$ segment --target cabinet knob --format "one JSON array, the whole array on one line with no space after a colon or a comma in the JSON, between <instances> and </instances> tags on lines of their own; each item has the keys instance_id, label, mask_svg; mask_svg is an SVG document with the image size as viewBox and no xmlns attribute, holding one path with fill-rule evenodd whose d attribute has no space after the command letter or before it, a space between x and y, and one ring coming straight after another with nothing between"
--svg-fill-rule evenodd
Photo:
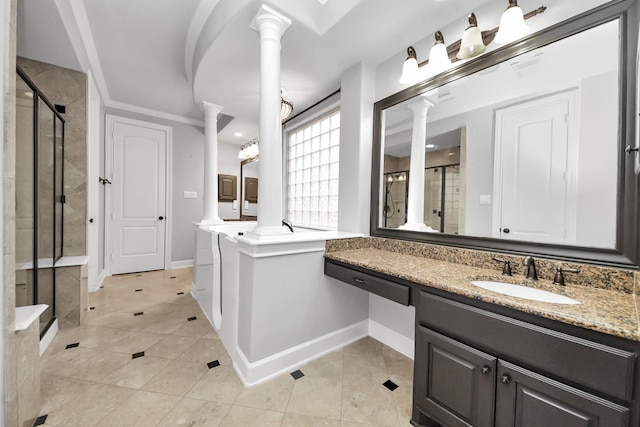
<instances>
[{"instance_id":1,"label":"cabinet knob","mask_svg":"<svg viewBox=\"0 0 640 427\"><path fill-rule=\"evenodd\" d=\"M501 378L501 382L504 384L509 384L511 382L511 378L508 374L504 374Z\"/></svg>"},{"instance_id":2,"label":"cabinet knob","mask_svg":"<svg viewBox=\"0 0 640 427\"><path fill-rule=\"evenodd\" d=\"M164 220L164 217L163 216L159 216L158 219L160 220Z\"/></svg>"},{"instance_id":3,"label":"cabinet knob","mask_svg":"<svg viewBox=\"0 0 640 427\"><path fill-rule=\"evenodd\" d=\"M488 374L491 370L490 366L486 365L484 365L481 369L481 373L484 374Z\"/></svg>"},{"instance_id":4,"label":"cabinet knob","mask_svg":"<svg viewBox=\"0 0 640 427\"><path fill-rule=\"evenodd\" d=\"M508 228L503 228L502 232L506 234L510 233L510 229Z\"/></svg>"}]
</instances>

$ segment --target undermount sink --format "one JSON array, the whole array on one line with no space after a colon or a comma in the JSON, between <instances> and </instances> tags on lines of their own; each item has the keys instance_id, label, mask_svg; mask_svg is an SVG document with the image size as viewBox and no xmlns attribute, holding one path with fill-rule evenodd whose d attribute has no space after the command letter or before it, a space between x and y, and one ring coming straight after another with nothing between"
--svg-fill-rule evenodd
<instances>
[{"instance_id":1,"label":"undermount sink","mask_svg":"<svg viewBox=\"0 0 640 427\"><path fill-rule=\"evenodd\" d=\"M520 285L490 281L471 281L470 283L475 286L488 290L510 296L526 299L544 302L560 304L580 304L580 302L567 296L557 294L543 290Z\"/></svg>"}]
</instances>

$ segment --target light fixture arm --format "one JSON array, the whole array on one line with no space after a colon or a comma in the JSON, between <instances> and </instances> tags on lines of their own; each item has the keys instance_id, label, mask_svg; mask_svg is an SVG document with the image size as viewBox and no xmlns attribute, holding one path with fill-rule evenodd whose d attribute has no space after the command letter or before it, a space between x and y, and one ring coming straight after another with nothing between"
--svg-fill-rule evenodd
<instances>
[{"instance_id":1,"label":"light fixture arm","mask_svg":"<svg viewBox=\"0 0 640 427\"><path fill-rule=\"evenodd\" d=\"M447 53L452 62L456 62L459 60L456 55L460 48L461 40L458 40L447 47ZM482 32L482 38L485 45L489 45L494 40L495 36L499 29L499 26L492 29ZM542 6L523 15L525 20L526 20L544 12L548 7ZM470 26L477 26L477 21L475 14L471 13L468 18ZM429 62L428 58L423 61L418 63L419 68L425 66ZM517 6L517 0L509 0L510 7ZM412 57L416 58L415 53L415 49L411 46L407 50L408 55L410 48L415 56ZM436 40L438 40L438 33L442 34L438 31L436 34Z\"/></svg>"}]
</instances>

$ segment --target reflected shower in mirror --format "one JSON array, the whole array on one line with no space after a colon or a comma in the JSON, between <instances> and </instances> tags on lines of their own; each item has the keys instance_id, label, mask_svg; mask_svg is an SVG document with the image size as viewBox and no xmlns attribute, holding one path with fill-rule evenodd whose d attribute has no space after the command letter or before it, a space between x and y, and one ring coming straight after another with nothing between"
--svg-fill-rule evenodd
<instances>
[{"instance_id":1,"label":"reflected shower in mirror","mask_svg":"<svg viewBox=\"0 0 640 427\"><path fill-rule=\"evenodd\" d=\"M619 144L619 79L620 73L619 20L614 20L504 61L386 108L381 113L381 171L379 227L563 245L611 249L616 247Z\"/></svg>"},{"instance_id":2,"label":"reflected shower in mirror","mask_svg":"<svg viewBox=\"0 0 640 427\"><path fill-rule=\"evenodd\" d=\"M241 181L241 194L240 219L245 220L257 220L258 195L259 157L257 156L241 161L241 171L240 175Z\"/></svg>"}]
</instances>

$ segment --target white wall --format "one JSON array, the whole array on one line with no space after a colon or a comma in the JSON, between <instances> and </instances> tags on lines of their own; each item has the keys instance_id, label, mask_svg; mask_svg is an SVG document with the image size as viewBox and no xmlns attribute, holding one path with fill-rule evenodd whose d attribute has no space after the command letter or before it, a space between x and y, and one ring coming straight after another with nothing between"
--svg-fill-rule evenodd
<instances>
[{"instance_id":1,"label":"white wall","mask_svg":"<svg viewBox=\"0 0 640 427\"><path fill-rule=\"evenodd\" d=\"M339 230L360 233L369 235L369 215L371 172L373 113L375 70L369 65L359 62L344 72L341 78L340 157L339 203L338 224Z\"/></svg>"},{"instance_id":2,"label":"white wall","mask_svg":"<svg viewBox=\"0 0 640 427\"><path fill-rule=\"evenodd\" d=\"M578 175L579 182L576 232L578 245L613 248L615 246L617 211L611 207L616 206L617 192L611 190L616 188L617 182L618 104L618 93L605 89L617 86L618 72L612 72L583 80L581 85L580 98L580 145Z\"/></svg>"}]
</instances>

